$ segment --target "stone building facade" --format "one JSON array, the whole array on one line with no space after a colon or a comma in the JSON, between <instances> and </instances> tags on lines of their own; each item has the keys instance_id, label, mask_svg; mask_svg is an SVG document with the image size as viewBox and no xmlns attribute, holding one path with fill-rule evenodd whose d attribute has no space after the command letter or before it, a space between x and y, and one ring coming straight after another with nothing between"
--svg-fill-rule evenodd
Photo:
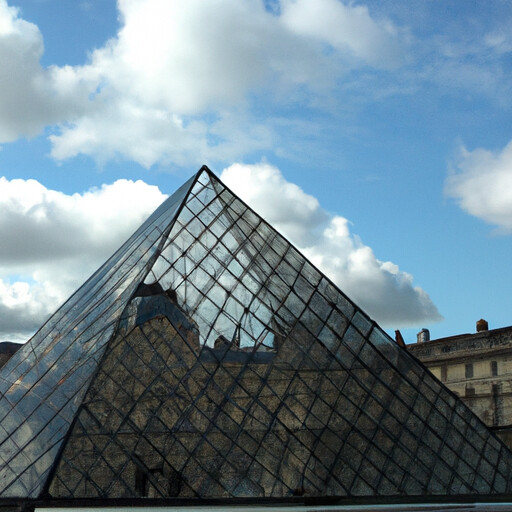
<instances>
[{"instance_id":1,"label":"stone building facade","mask_svg":"<svg viewBox=\"0 0 512 512\"><path fill-rule=\"evenodd\" d=\"M476 333L460 335L407 345L408 350L424 364L442 382L459 397L491 428L512 448L512 326L496 329L488 330L485 322L478 321Z\"/></svg>"}]
</instances>

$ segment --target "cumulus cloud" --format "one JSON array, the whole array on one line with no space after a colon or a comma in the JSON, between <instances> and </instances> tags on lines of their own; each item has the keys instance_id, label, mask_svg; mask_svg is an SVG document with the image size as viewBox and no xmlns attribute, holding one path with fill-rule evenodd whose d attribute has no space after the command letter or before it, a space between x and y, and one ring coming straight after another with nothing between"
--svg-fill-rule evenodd
<instances>
[{"instance_id":1,"label":"cumulus cloud","mask_svg":"<svg viewBox=\"0 0 512 512\"><path fill-rule=\"evenodd\" d=\"M382 325L391 327L420 325L425 322L434 322L442 319L437 309L425 291L414 285L412 276L391 262L377 259L371 248L363 244L356 235L351 234L348 220L338 215L332 216L322 209L316 198L307 194L296 185L285 180L278 169L266 163L254 165L235 164L225 169L220 178L243 199L288 238L321 270L327 275L352 299Z\"/></svg>"},{"instance_id":2,"label":"cumulus cloud","mask_svg":"<svg viewBox=\"0 0 512 512\"><path fill-rule=\"evenodd\" d=\"M27 339L63 301L118 248L166 197L158 188L139 181L119 180L109 185L70 195L47 188L35 180L8 180L0 177L0 326L0 340L22 341ZM256 165L235 164L223 171L222 179L297 246L347 294L383 325L411 325L440 319L439 313L425 292L413 284L412 276L400 270L395 264L378 260L371 249L350 232L348 221L340 216L332 216L322 209L317 199L301 190L298 186L285 180L277 168L263 163Z\"/></svg>"},{"instance_id":3,"label":"cumulus cloud","mask_svg":"<svg viewBox=\"0 0 512 512\"><path fill-rule=\"evenodd\" d=\"M10 142L22 136L36 136L46 125L53 125L65 119L71 119L84 112L87 106L86 101L89 88L73 79L69 70L52 67L45 69L39 63L44 51L43 37L37 26L20 18L18 9L8 6L6 0L0 0L0 81L2 88L0 98L0 142Z\"/></svg>"},{"instance_id":4,"label":"cumulus cloud","mask_svg":"<svg viewBox=\"0 0 512 512\"><path fill-rule=\"evenodd\" d=\"M27 337L101 264L127 239L138 226L165 198L158 188L139 181L119 180L110 185L104 185L81 194L68 195L58 191L48 189L34 180L10 180L0 178L0 282L0 337L16 341Z\"/></svg>"},{"instance_id":5,"label":"cumulus cloud","mask_svg":"<svg viewBox=\"0 0 512 512\"><path fill-rule=\"evenodd\" d=\"M39 64L39 60L43 52L43 45L42 38L37 26L18 18L18 12L15 8L9 7L5 1L0 1L0 60L2 64L0 71L0 83L2 83L2 96L0 102L0 139L4 142L15 140L21 132L30 135L39 132L48 118L48 112L44 112L43 101L46 78L42 69Z\"/></svg>"},{"instance_id":6,"label":"cumulus cloud","mask_svg":"<svg viewBox=\"0 0 512 512\"><path fill-rule=\"evenodd\" d=\"M447 178L445 186L445 193L456 200L461 208L470 214L496 226L503 233L512 233L512 140L500 151L491 151L480 148L472 151L462 148L458 159L451 174Z\"/></svg>"},{"instance_id":7,"label":"cumulus cloud","mask_svg":"<svg viewBox=\"0 0 512 512\"><path fill-rule=\"evenodd\" d=\"M199 163L205 160L234 159L251 150L271 147L275 139L269 129L250 121L255 97L279 95L281 101L302 88L317 92L333 86L341 72L360 67L392 67L402 59L400 37L390 21L373 19L367 8L336 0L279 0L277 11L271 12L262 0L187 0L118 0L121 25L118 32L105 46L94 51L85 65L42 68L39 62L44 50L42 35L36 26L21 19L18 11L0 0L0 47L2 94L0 98L0 142L38 133L44 126L53 125L56 131L50 137L53 147L52 154L58 161L84 153L102 161L120 157L134 160L147 168L157 162L181 164L185 161Z\"/></svg>"},{"instance_id":8,"label":"cumulus cloud","mask_svg":"<svg viewBox=\"0 0 512 512\"><path fill-rule=\"evenodd\" d=\"M397 35L397 29L393 24L385 20L378 23L372 18L366 6L350 4L346 5L336 0L288 0L283 2L282 18L283 24L293 32L302 36L307 36L327 44L340 51L352 55L354 59L365 62L374 66L387 68L400 64L404 57L401 45ZM359 36L364 33L364 37Z\"/></svg>"},{"instance_id":9,"label":"cumulus cloud","mask_svg":"<svg viewBox=\"0 0 512 512\"><path fill-rule=\"evenodd\" d=\"M32 285L25 281L16 281L12 283L0 279L0 335L11 341L26 341L28 334L36 330L40 327L59 302L53 291L43 284L36 284Z\"/></svg>"}]
</instances>

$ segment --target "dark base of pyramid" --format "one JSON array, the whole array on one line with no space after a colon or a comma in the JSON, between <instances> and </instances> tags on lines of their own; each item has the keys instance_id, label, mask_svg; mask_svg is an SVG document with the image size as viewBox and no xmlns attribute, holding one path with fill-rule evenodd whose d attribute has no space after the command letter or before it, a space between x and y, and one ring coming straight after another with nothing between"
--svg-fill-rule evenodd
<instances>
[{"instance_id":1,"label":"dark base of pyramid","mask_svg":"<svg viewBox=\"0 0 512 512\"><path fill-rule=\"evenodd\" d=\"M409 510L416 512L423 511L425 506L429 512L445 512L451 510L465 512L469 510L475 510L489 512L510 512L512 508L512 496L494 496L471 495L467 496L417 496L399 497L395 496L367 497L318 497L312 498L292 497L287 499L271 498L263 498L255 499L251 498L209 499L166 498L154 499L137 498L125 499L121 498L107 499L43 499L0 499L0 512L32 512L38 509L46 508L50 509L55 508L63 509L72 508L88 509L117 508L125 507L134 508L171 508L192 507L196 510L204 507L206 511L216 508L223 511L223 507L235 507L239 509L254 507L282 507L284 512L291 507L306 510L318 506L341 507L396 506L402 512Z\"/></svg>"}]
</instances>

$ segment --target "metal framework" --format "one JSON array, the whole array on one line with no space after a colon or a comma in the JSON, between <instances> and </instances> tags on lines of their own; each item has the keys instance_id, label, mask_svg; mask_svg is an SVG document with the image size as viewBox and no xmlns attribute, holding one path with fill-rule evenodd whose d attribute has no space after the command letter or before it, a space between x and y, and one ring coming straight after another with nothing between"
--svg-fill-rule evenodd
<instances>
[{"instance_id":1,"label":"metal framework","mask_svg":"<svg viewBox=\"0 0 512 512\"><path fill-rule=\"evenodd\" d=\"M114 255L52 316L31 340L0 371L0 498L104 498L228 498L285 498L293 496L448 496L510 494L511 488L512 453L463 404L311 264L293 246L222 184L205 166L160 207Z\"/></svg>"}]
</instances>

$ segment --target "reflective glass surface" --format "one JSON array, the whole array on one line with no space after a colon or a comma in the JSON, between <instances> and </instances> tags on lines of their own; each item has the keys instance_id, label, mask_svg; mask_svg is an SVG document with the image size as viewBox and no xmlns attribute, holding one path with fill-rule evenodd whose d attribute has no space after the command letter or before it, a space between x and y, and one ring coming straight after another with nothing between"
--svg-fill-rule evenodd
<instances>
[{"instance_id":1,"label":"reflective glass surface","mask_svg":"<svg viewBox=\"0 0 512 512\"><path fill-rule=\"evenodd\" d=\"M4 496L191 498L394 495L449 495L511 493L512 456L502 443L452 394L267 223L225 187L206 167L166 202L100 270L64 305L2 373L0 489Z\"/></svg>"},{"instance_id":2,"label":"reflective glass surface","mask_svg":"<svg viewBox=\"0 0 512 512\"><path fill-rule=\"evenodd\" d=\"M137 231L46 323L25 346L14 355L0 373L0 452L2 459L0 470L0 496L35 497L41 493L49 471L55 461L55 457L86 391L88 383L96 371L106 345L113 333L120 316L134 290L145 276L158 253L159 248L194 180L192 178L161 206Z\"/></svg>"}]
</instances>

